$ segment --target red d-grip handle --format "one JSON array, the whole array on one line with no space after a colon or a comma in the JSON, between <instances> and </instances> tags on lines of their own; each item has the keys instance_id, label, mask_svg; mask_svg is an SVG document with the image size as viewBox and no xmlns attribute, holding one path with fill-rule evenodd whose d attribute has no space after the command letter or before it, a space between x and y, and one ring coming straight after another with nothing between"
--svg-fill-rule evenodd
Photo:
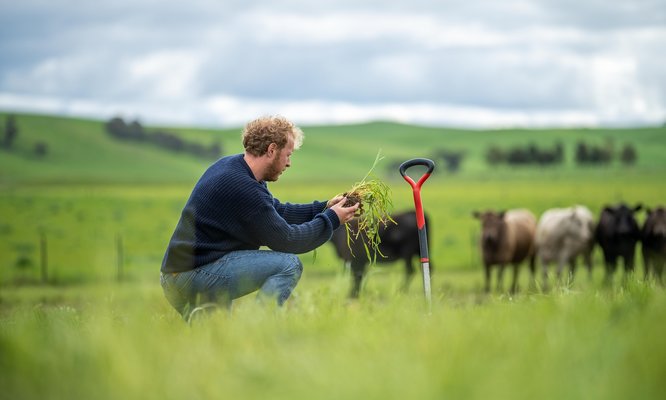
<instances>
[{"instance_id":1,"label":"red d-grip handle","mask_svg":"<svg viewBox=\"0 0 666 400\"><path fill-rule=\"evenodd\" d=\"M435 166L434 162L432 160L423 158L415 158L402 163L399 168L400 173L405 180L409 183L413 190L414 199L416 210L417 224L419 229L423 229L425 223L425 219L421 199L420 192L422 184L427 180L433 171ZM427 172L416 182L405 173L408 168L418 165L427 166Z\"/></svg>"}]
</instances>

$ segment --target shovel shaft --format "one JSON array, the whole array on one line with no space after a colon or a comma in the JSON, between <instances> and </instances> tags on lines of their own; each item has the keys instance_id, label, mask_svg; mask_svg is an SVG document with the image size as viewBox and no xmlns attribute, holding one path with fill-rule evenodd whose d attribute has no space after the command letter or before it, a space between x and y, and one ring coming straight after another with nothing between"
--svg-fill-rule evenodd
<instances>
[{"instance_id":1,"label":"shovel shaft","mask_svg":"<svg viewBox=\"0 0 666 400\"><path fill-rule=\"evenodd\" d=\"M418 229L419 243L420 255L421 259L421 263L427 262L429 263L428 243L427 236L427 232L425 224L420 228Z\"/></svg>"},{"instance_id":2,"label":"shovel shaft","mask_svg":"<svg viewBox=\"0 0 666 400\"><path fill-rule=\"evenodd\" d=\"M425 223L422 229L418 229L419 239L420 251L423 280L424 294L429 307L431 307L431 287L430 270L428 250L427 242L427 235Z\"/></svg>"}]
</instances>

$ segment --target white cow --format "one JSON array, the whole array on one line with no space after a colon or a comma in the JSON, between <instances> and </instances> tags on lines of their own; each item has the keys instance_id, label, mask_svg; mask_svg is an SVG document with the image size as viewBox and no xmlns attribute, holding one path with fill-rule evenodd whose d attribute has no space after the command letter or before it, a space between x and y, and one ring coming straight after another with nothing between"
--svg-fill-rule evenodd
<instances>
[{"instance_id":1,"label":"white cow","mask_svg":"<svg viewBox=\"0 0 666 400\"><path fill-rule=\"evenodd\" d=\"M595 227L593 215L587 207L580 205L576 205L572 207L551 209L544 212L538 222L535 239L537 254L537 259L542 265L544 287L547 287L548 267L550 263L557 263L557 277L559 281L565 264L570 264L570 275L572 279L575 272L577 256L582 255L590 277L592 268L592 252L594 244L594 231Z\"/></svg>"}]
</instances>

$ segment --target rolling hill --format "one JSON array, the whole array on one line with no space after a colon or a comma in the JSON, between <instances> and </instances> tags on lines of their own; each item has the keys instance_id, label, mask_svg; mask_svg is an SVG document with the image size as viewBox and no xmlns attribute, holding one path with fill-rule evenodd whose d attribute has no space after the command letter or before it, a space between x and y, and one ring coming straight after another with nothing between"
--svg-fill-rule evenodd
<instances>
[{"instance_id":1,"label":"rolling hill","mask_svg":"<svg viewBox=\"0 0 666 400\"><path fill-rule=\"evenodd\" d=\"M399 179L394 165L412 157L430 157L437 162L439 179L470 179L475 180L524 178L535 179L578 176L601 177L609 173L625 173L629 176L660 175L666 171L666 127L614 129L532 129L468 130L417 126L383 122L353 125L319 126L302 126L305 133L304 146L292 156L292 167L283 177L283 181L353 181L361 179L371 166L377 152L381 150L385 158L375 172L383 177ZM0 149L0 184L81 183L135 183L140 184L193 183L212 161L162 149L150 144L120 141L106 133L103 121L30 114L15 114L19 132L12 150ZM564 149L564 162L560 165L545 167L524 166L516 168L503 165L492 167L485 162L485 155L491 145L505 149L515 146L525 146L530 143L549 148L560 142ZM626 167L616 160L604 167L578 167L574 161L575 145L581 141L598 146L611 146L617 154L626 143L634 146L639 156L634 166ZM146 130L168 130L187 140L208 144L219 141L225 154L241 152L240 129L213 129L158 127L147 127ZM436 156L443 151L452 151L464 154L460 170L455 174L447 172ZM33 150L38 142L47 146L47 154L40 158ZM0 113L0 125L3 129L8 113Z\"/></svg>"}]
</instances>

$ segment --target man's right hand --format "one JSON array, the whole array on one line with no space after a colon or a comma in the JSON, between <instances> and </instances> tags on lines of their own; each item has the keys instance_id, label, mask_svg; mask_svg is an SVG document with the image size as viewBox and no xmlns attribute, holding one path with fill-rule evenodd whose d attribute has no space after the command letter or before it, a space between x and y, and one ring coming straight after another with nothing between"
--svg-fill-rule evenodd
<instances>
[{"instance_id":1,"label":"man's right hand","mask_svg":"<svg viewBox=\"0 0 666 400\"><path fill-rule=\"evenodd\" d=\"M343 207L346 201L346 197L342 197L339 201L330 207L336 214L341 224L345 224L351 220L355 215L359 207L360 203L357 203L353 205L348 207Z\"/></svg>"}]
</instances>

